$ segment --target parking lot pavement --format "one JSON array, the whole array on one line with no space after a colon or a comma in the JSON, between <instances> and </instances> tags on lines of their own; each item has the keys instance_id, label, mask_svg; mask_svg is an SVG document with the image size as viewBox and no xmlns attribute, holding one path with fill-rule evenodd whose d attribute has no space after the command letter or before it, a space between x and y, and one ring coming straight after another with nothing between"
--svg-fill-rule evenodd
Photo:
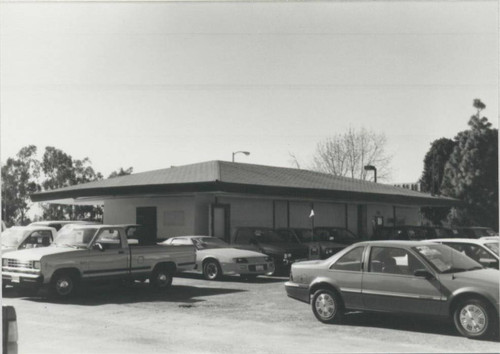
<instances>
[{"instance_id":1,"label":"parking lot pavement","mask_svg":"<svg viewBox=\"0 0 500 354\"><path fill-rule=\"evenodd\" d=\"M185 353L281 353L380 352L500 352L499 342L470 340L459 336L450 323L426 319L375 314L353 313L347 315L343 325L325 325L315 319L308 305L286 297L284 286L285 278L264 277L250 282L241 280L237 277L229 277L223 281L209 282L194 274L186 274L174 279L174 285L167 293L155 293L150 290L147 284L137 283L129 287L115 286L99 286L82 289L77 297L64 302L50 301L38 295L27 296L10 288L4 289L3 304L15 306L18 318L19 340L19 353L160 353L164 352Z\"/></svg>"}]
</instances>

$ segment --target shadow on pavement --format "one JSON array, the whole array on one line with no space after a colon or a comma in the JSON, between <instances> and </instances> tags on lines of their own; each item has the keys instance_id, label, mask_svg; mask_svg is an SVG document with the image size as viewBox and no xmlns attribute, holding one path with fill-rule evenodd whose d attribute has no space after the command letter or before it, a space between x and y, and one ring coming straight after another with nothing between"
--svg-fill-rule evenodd
<instances>
[{"instance_id":1,"label":"shadow on pavement","mask_svg":"<svg viewBox=\"0 0 500 354\"><path fill-rule=\"evenodd\" d=\"M213 284L219 281L226 283L253 283L257 284L272 283L278 283L287 281L289 277L269 276L260 276L253 278L247 278L235 275L233 276L224 276L221 280L213 281L205 280L202 274L198 273L190 272L183 272L183 273L176 275L176 277L190 279L195 279L205 281L209 284Z\"/></svg>"},{"instance_id":2,"label":"shadow on pavement","mask_svg":"<svg viewBox=\"0 0 500 354\"><path fill-rule=\"evenodd\" d=\"M109 304L122 304L152 302L176 302L184 304L191 304L205 301L204 297L246 291L241 289L235 289L206 287L179 285L174 285L166 291L156 291L150 288L148 283L136 283L125 286L116 284L106 285L98 285L90 284L87 286L83 285L72 298L61 300L52 299L47 296L46 290L41 290L37 293L33 292L29 293L21 289L7 288L3 290L3 298L9 298L26 297L25 300L36 302L45 302L74 305L91 306Z\"/></svg>"},{"instance_id":3,"label":"shadow on pavement","mask_svg":"<svg viewBox=\"0 0 500 354\"><path fill-rule=\"evenodd\" d=\"M342 324L343 325L362 327L371 327L424 333L453 336L463 338L455 329L454 325L451 320L436 318L428 318L416 316L390 314L382 313L354 312L350 312L345 314ZM499 342L499 340L495 339L490 341Z\"/></svg>"}]
</instances>

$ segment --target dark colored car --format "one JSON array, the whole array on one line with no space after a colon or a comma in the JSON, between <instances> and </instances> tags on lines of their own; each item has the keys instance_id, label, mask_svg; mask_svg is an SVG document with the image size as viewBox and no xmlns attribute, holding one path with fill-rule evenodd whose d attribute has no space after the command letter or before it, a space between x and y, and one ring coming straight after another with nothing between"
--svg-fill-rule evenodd
<instances>
[{"instance_id":1,"label":"dark colored car","mask_svg":"<svg viewBox=\"0 0 500 354\"><path fill-rule=\"evenodd\" d=\"M299 262L291 265L290 280L284 285L288 296L311 304L313 313L319 321L327 323L340 321L345 312L350 310L409 314L414 315L434 316L453 319L456 329L465 337L476 338L498 335L499 305L499 274L498 270L483 267L472 259L448 246L429 242L407 241L373 241L356 243L326 260Z\"/></svg>"},{"instance_id":2,"label":"dark colored car","mask_svg":"<svg viewBox=\"0 0 500 354\"><path fill-rule=\"evenodd\" d=\"M242 227L236 229L233 240L232 246L236 248L251 250L263 253L273 258L275 266L275 274L287 271L292 263L299 260L307 260L309 256L309 247L298 242L297 238L279 234L270 228L260 227Z\"/></svg>"},{"instance_id":3,"label":"dark colored car","mask_svg":"<svg viewBox=\"0 0 500 354\"><path fill-rule=\"evenodd\" d=\"M492 229L488 227L479 227L475 226L477 227L457 227L453 229L458 233L458 237L465 238L472 238L477 239L482 237L493 236L498 236L498 232L497 232Z\"/></svg>"},{"instance_id":4,"label":"dark colored car","mask_svg":"<svg viewBox=\"0 0 500 354\"><path fill-rule=\"evenodd\" d=\"M284 228L276 229L277 232L283 235L290 234L298 238L301 243L307 245L310 249L310 259L326 259L351 244L359 241L358 237L344 228L330 227L319 227L314 229L314 234L311 229L301 228L292 228L288 229Z\"/></svg>"},{"instance_id":5,"label":"dark colored car","mask_svg":"<svg viewBox=\"0 0 500 354\"><path fill-rule=\"evenodd\" d=\"M452 238L459 237L457 232L451 229L439 226L416 226L402 225L404 226L388 227L380 227L376 229L370 240L423 240L441 238Z\"/></svg>"}]
</instances>

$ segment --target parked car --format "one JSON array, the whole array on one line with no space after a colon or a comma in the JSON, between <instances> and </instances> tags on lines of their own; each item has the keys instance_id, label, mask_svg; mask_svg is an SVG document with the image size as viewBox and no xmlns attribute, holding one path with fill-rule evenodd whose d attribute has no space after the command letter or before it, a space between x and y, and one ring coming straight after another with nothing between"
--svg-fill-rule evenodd
<instances>
[{"instance_id":1,"label":"parked car","mask_svg":"<svg viewBox=\"0 0 500 354\"><path fill-rule=\"evenodd\" d=\"M196 249L196 264L195 269L202 272L203 276L208 280L214 280L219 279L224 275L229 275L238 274L244 277L251 278L259 275L270 274L274 273L274 264L272 258L264 254L258 252L233 248L228 244L219 238L207 236L180 236L171 238L159 244L170 245L194 245Z\"/></svg>"},{"instance_id":2,"label":"parked car","mask_svg":"<svg viewBox=\"0 0 500 354\"><path fill-rule=\"evenodd\" d=\"M459 237L468 238L473 238L475 239L483 237L492 236L498 236L499 234L491 228L487 227L480 227L477 226L473 227L457 227L453 229L456 230L459 235Z\"/></svg>"},{"instance_id":3,"label":"parked car","mask_svg":"<svg viewBox=\"0 0 500 354\"><path fill-rule=\"evenodd\" d=\"M100 224L100 223L88 221L76 220L54 220L50 221L41 221L33 222L27 226L43 226L52 227L56 229L56 231L59 231L64 225L69 224L79 224L83 225L90 224Z\"/></svg>"},{"instance_id":4,"label":"parked car","mask_svg":"<svg viewBox=\"0 0 500 354\"><path fill-rule=\"evenodd\" d=\"M284 285L288 296L311 304L313 313L319 321L327 323L340 321L345 311L354 310L397 313L453 318L456 328L462 335L473 338L478 338L493 335L498 327L499 305L499 274L497 270L483 268L479 263L448 246L429 242L399 241L373 241L354 244L326 260L301 262L291 265L290 280Z\"/></svg>"},{"instance_id":5,"label":"parked car","mask_svg":"<svg viewBox=\"0 0 500 354\"><path fill-rule=\"evenodd\" d=\"M493 237L487 237L485 240L484 238L478 239L436 239L429 242L434 242L444 244L455 249L473 259L485 267L499 269L499 241L497 236L492 240Z\"/></svg>"},{"instance_id":6,"label":"parked car","mask_svg":"<svg viewBox=\"0 0 500 354\"><path fill-rule=\"evenodd\" d=\"M2 259L2 276L3 282L16 286L48 287L52 295L58 297L70 297L82 281L97 281L118 279L123 280L148 279L152 287L159 290L166 289L171 286L173 274L177 271L193 269L196 259L196 254L193 246L172 247L166 246L146 246L132 245L126 237L124 228L111 225L83 225L68 232L58 236L50 247L32 249L12 252Z\"/></svg>"},{"instance_id":7,"label":"parked car","mask_svg":"<svg viewBox=\"0 0 500 354\"><path fill-rule=\"evenodd\" d=\"M65 223L56 231L58 235L62 233L70 231L75 228L82 225L98 225L102 224L98 222L86 221L75 221L71 222ZM48 222L49 226L52 222ZM43 223L45 222L40 222Z\"/></svg>"},{"instance_id":8,"label":"parked car","mask_svg":"<svg viewBox=\"0 0 500 354\"><path fill-rule=\"evenodd\" d=\"M2 349L3 347L2 353L7 354L18 354L18 348L17 344L18 338L18 331L16 309L12 306L2 306Z\"/></svg>"},{"instance_id":9,"label":"parked car","mask_svg":"<svg viewBox=\"0 0 500 354\"><path fill-rule=\"evenodd\" d=\"M320 227L314 229L314 234L311 229L299 228L289 228L291 229L280 228L275 231L283 235L288 233L299 239L299 242L306 245L310 248L310 259L325 259L343 249L354 242L360 241L354 234L343 228L329 227Z\"/></svg>"},{"instance_id":10,"label":"parked car","mask_svg":"<svg viewBox=\"0 0 500 354\"><path fill-rule=\"evenodd\" d=\"M441 238L449 238L460 237L457 231L447 228L439 226L421 226L401 225L403 226L387 227L380 227L376 228L370 240L421 240Z\"/></svg>"},{"instance_id":11,"label":"parked car","mask_svg":"<svg viewBox=\"0 0 500 354\"><path fill-rule=\"evenodd\" d=\"M272 228L256 227L242 227L236 229L234 239L233 247L241 249L245 249L263 253L272 258L275 266L275 270L274 274L277 274L288 271L291 264L296 261L301 260L308 260L309 250L308 246L300 244L296 238L289 238L276 233Z\"/></svg>"},{"instance_id":12,"label":"parked car","mask_svg":"<svg viewBox=\"0 0 500 354\"><path fill-rule=\"evenodd\" d=\"M55 229L51 227L39 226L14 226L1 233L1 240L2 254L18 250L43 247L49 246L55 238L57 233Z\"/></svg>"}]
</instances>

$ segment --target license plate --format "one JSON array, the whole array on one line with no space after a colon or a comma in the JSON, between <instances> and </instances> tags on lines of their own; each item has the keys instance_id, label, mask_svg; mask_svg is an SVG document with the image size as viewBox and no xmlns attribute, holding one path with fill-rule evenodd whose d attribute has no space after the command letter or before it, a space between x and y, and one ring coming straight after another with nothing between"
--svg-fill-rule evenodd
<instances>
[{"instance_id":1,"label":"license plate","mask_svg":"<svg viewBox=\"0 0 500 354\"><path fill-rule=\"evenodd\" d=\"M12 276L11 281L13 283L19 283L20 281L20 280L19 276Z\"/></svg>"},{"instance_id":2,"label":"license plate","mask_svg":"<svg viewBox=\"0 0 500 354\"><path fill-rule=\"evenodd\" d=\"M256 271L263 271L264 270L264 266L262 265L256 265Z\"/></svg>"}]
</instances>

